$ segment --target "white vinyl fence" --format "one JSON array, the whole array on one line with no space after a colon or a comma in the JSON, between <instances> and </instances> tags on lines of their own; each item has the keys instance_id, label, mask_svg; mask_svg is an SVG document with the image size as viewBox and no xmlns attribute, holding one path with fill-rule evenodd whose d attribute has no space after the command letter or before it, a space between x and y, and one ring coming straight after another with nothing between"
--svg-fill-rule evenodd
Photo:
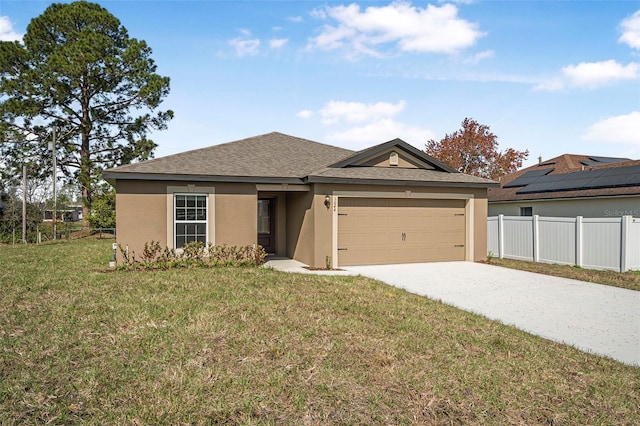
<instances>
[{"instance_id":1,"label":"white vinyl fence","mask_svg":"<svg viewBox=\"0 0 640 426\"><path fill-rule=\"evenodd\" d=\"M488 218L488 231L487 248L490 256L540 262L574 265L589 269L604 269L624 272L630 270L640 270L640 219L627 216L612 218L584 218L580 216L572 218L534 216L530 217L510 216L501 215Z\"/></svg>"}]
</instances>

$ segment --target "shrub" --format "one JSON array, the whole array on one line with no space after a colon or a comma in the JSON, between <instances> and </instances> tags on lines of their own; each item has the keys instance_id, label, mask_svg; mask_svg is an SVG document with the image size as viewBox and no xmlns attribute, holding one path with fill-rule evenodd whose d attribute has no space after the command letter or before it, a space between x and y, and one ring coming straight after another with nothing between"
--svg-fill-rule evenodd
<instances>
[{"instance_id":1,"label":"shrub","mask_svg":"<svg viewBox=\"0 0 640 426\"><path fill-rule=\"evenodd\" d=\"M136 257L135 252L123 249L122 245L118 245L124 262L118 268L128 270L140 270L167 269L179 267L218 267L222 266L243 267L255 267L263 264L266 256L264 249L259 245L235 246L205 244L196 241L187 243L179 252L167 247L161 248L160 243L154 240L145 243L140 261Z\"/></svg>"}]
</instances>

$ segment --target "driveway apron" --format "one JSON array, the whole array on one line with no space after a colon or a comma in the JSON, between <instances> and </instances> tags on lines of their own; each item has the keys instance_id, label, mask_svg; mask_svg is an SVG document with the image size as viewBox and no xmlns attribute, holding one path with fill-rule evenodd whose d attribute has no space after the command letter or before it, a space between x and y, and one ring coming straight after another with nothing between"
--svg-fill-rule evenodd
<instances>
[{"instance_id":1,"label":"driveway apron","mask_svg":"<svg viewBox=\"0 0 640 426\"><path fill-rule=\"evenodd\" d=\"M438 262L414 264L344 267L347 271L369 277L406 290L412 293L425 296L515 327L536 335L573 346L584 351L604 355L627 364L640 365L640 292L568 279L471 262Z\"/></svg>"}]
</instances>

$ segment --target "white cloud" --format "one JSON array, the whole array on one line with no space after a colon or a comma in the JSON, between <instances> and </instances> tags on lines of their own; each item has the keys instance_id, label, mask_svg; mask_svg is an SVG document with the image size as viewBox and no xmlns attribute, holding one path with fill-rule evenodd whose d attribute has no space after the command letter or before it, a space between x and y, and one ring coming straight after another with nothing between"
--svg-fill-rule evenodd
<instances>
[{"instance_id":1,"label":"white cloud","mask_svg":"<svg viewBox=\"0 0 640 426\"><path fill-rule=\"evenodd\" d=\"M448 3L463 4L467 5L471 4L475 2L475 0L438 0L439 3Z\"/></svg>"},{"instance_id":2,"label":"white cloud","mask_svg":"<svg viewBox=\"0 0 640 426\"><path fill-rule=\"evenodd\" d=\"M363 126L355 127L340 131L333 132L327 135L327 139L331 141L338 141L357 144L360 147L369 145L382 143L396 138L400 138L407 142L416 146L423 144L428 140L434 138L434 134L429 130L406 125L390 118L387 118L374 121Z\"/></svg>"},{"instance_id":3,"label":"white cloud","mask_svg":"<svg viewBox=\"0 0 640 426\"><path fill-rule=\"evenodd\" d=\"M622 34L618 40L619 42L628 44L631 48L640 49L640 10L629 17L625 19L621 22L620 27L622 31Z\"/></svg>"},{"instance_id":4,"label":"white cloud","mask_svg":"<svg viewBox=\"0 0 640 426\"><path fill-rule=\"evenodd\" d=\"M284 38L280 38L282 39L271 39L269 42L269 46L273 49L277 49L283 47L288 41L288 39Z\"/></svg>"},{"instance_id":5,"label":"white cloud","mask_svg":"<svg viewBox=\"0 0 640 426\"><path fill-rule=\"evenodd\" d=\"M358 102L332 101L328 102L320 111L323 124L332 124L344 121L352 123L369 121L384 118L388 118L396 115L404 109L406 105L406 101L402 100L395 104L384 102L379 102L371 104L367 104Z\"/></svg>"},{"instance_id":6,"label":"white cloud","mask_svg":"<svg viewBox=\"0 0 640 426\"><path fill-rule=\"evenodd\" d=\"M0 41L22 41L23 34L16 33L13 28L13 25L7 16L0 16Z\"/></svg>"},{"instance_id":7,"label":"white cloud","mask_svg":"<svg viewBox=\"0 0 640 426\"><path fill-rule=\"evenodd\" d=\"M259 53L260 39L251 39L235 38L237 39L230 40L229 44L234 47L237 56L249 56L256 55Z\"/></svg>"},{"instance_id":8,"label":"white cloud","mask_svg":"<svg viewBox=\"0 0 640 426\"><path fill-rule=\"evenodd\" d=\"M341 48L349 48L351 55L381 55L377 48L387 43L394 43L401 51L414 52L454 53L462 49L472 46L484 33L478 30L478 25L457 17L458 8L450 3L440 6L428 5L424 8L416 7L405 1L398 1L382 7L370 6L363 10L357 4L343 5L315 10L312 16L319 19L336 21L334 24L325 25L320 34L309 41L308 48L330 50Z\"/></svg>"},{"instance_id":9,"label":"white cloud","mask_svg":"<svg viewBox=\"0 0 640 426\"><path fill-rule=\"evenodd\" d=\"M287 20L294 23L299 23L303 22L303 18L300 16L291 16L293 17L288 17Z\"/></svg>"},{"instance_id":10,"label":"white cloud","mask_svg":"<svg viewBox=\"0 0 640 426\"><path fill-rule=\"evenodd\" d=\"M327 136L327 140L340 142L354 149L359 149L368 145L381 143L392 139L399 138L418 145L434 137L433 133L427 129L408 125L396 120L395 117L405 109L406 103L403 99L396 103L384 102L367 103L342 101L328 101L318 112L323 125L343 128L332 130ZM306 119L316 114L310 110L302 110L296 115Z\"/></svg>"},{"instance_id":11,"label":"white cloud","mask_svg":"<svg viewBox=\"0 0 640 426\"><path fill-rule=\"evenodd\" d=\"M582 137L582 139L603 142L629 144L640 146L640 111L634 111L629 114L611 117L607 118L596 123L589 127Z\"/></svg>"},{"instance_id":12,"label":"white cloud","mask_svg":"<svg viewBox=\"0 0 640 426\"><path fill-rule=\"evenodd\" d=\"M552 91L561 90L570 87L575 87L592 89L604 86L619 81L640 79L640 64L632 62L625 66L613 60L589 63L584 62L577 65L570 65L562 68L560 76L550 79L539 84L535 89Z\"/></svg>"},{"instance_id":13,"label":"white cloud","mask_svg":"<svg viewBox=\"0 0 640 426\"><path fill-rule=\"evenodd\" d=\"M296 115L301 118L306 119L307 119L313 116L313 111L309 110L300 110Z\"/></svg>"},{"instance_id":14,"label":"white cloud","mask_svg":"<svg viewBox=\"0 0 640 426\"><path fill-rule=\"evenodd\" d=\"M487 50L478 53L472 56L465 60L466 63L476 64L485 59L491 58L495 56L495 52L492 50Z\"/></svg>"}]
</instances>

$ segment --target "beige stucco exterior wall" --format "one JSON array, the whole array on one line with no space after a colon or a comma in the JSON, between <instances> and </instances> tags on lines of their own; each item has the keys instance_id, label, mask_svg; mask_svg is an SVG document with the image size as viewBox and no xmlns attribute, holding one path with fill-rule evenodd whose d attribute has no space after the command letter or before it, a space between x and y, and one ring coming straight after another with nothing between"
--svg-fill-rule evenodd
<instances>
[{"instance_id":1,"label":"beige stucco exterior wall","mask_svg":"<svg viewBox=\"0 0 640 426\"><path fill-rule=\"evenodd\" d=\"M311 266L314 262L314 242L315 238L314 217L314 212L312 208L313 198L313 192L292 192L287 194L286 199L287 222L286 225L286 253L287 257L296 259Z\"/></svg>"},{"instance_id":2,"label":"beige stucco exterior wall","mask_svg":"<svg viewBox=\"0 0 640 426\"><path fill-rule=\"evenodd\" d=\"M215 188L215 213L216 235L215 244L225 244L233 246L241 246L257 243L257 191L254 184L214 184Z\"/></svg>"},{"instance_id":3,"label":"beige stucco exterior wall","mask_svg":"<svg viewBox=\"0 0 640 426\"><path fill-rule=\"evenodd\" d=\"M488 202L485 191L484 197L475 197L470 201L473 211L474 230L473 241L473 258L467 260L475 261L486 260L487 234L487 224Z\"/></svg>"},{"instance_id":4,"label":"beige stucco exterior wall","mask_svg":"<svg viewBox=\"0 0 640 426\"><path fill-rule=\"evenodd\" d=\"M124 248L128 247L130 253L135 252L138 257L142 252L145 242L158 241L163 246L167 238L166 231L167 216L166 203L166 184L157 182L135 181L118 181L116 187L116 241ZM121 259L120 253L118 252L119 259Z\"/></svg>"},{"instance_id":5,"label":"beige stucco exterior wall","mask_svg":"<svg viewBox=\"0 0 640 426\"><path fill-rule=\"evenodd\" d=\"M640 217L640 195L625 197L604 197L584 199L550 200L523 201L515 202L493 202L489 204L489 216L496 216L500 214L507 216L520 216L520 207L533 207L533 215L556 217L574 217L578 216L589 217L617 217L625 215L630 215L636 217Z\"/></svg>"},{"instance_id":6,"label":"beige stucco exterior wall","mask_svg":"<svg viewBox=\"0 0 640 426\"><path fill-rule=\"evenodd\" d=\"M348 193L375 198L380 196L400 198L425 197L466 199L468 228L474 228L468 237L467 260L481 260L486 256L487 232L486 228L487 208L486 189L360 185L315 184L306 192L260 192L260 196L271 196L276 198L276 249L278 255L285 255L314 267L325 267L328 259L331 263L336 260L335 233L337 223L335 207L336 197L345 197ZM257 207L258 191L255 184L236 184L232 183L132 181L120 180L116 183L117 242L140 254L146 242L157 241L172 248L172 228L173 224L172 191L198 193L204 189L209 195L209 235L212 243L239 246L257 243ZM324 203L328 194L332 204L327 208Z\"/></svg>"},{"instance_id":7,"label":"beige stucco exterior wall","mask_svg":"<svg viewBox=\"0 0 640 426\"><path fill-rule=\"evenodd\" d=\"M116 206L117 242L139 257L146 242L157 241L163 246L173 248L173 193L209 194L208 231L208 240L213 243L239 246L253 244L257 242L257 192L254 184L234 184L191 182L151 181L117 180L116 185Z\"/></svg>"}]
</instances>

